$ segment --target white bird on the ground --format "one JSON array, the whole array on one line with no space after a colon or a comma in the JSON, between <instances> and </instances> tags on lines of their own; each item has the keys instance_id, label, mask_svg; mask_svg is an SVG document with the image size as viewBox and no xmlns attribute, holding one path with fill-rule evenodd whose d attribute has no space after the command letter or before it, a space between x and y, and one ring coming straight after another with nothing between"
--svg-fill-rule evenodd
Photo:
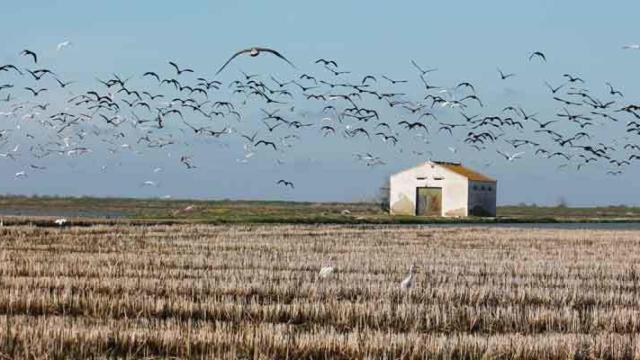
<instances>
[{"instance_id":1,"label":"white bird on the ground","mask_svg":"<svg viewBox=\"0 0 640 360\"><path fill-rule=\"evenodd\" d=\"M320 278L324 278L323 279L328 277L335 271L335 267L332 263L328 263L324 265L323 265L320 270L319 273Z\"/></svg>"},{"instance_id":2,"label":"white bird on the ground","mask_svg":"<svg viewBox=\"0 0 640 360\"><path fill-rule=\"evenodd\" d=\"M409 271L409 275L402 281L400 285L401 289L407 289L412 287L413 286L413 282L415 271L415 266L416 265L412 264Z\"/></svg>"},{"instance_id":3,"label":"white bird on the ground","mask_svg":"<svg viewBox=\"0 0 640 360\"><path fill-rule=\"evenodd\" d=\"M507 160L510 162L511 162L519 158L526 153L524 152L520 152L512 154L510 154L497 150L497 153L503 156Z\"/></svg>"},{"instance_id":4,"label":"white bird on the ground","mask_svg":"<svg viewBox=\"0 0 640 360\"><path fill-rule=\"evenodd\" d=\"M56 48L58 52L65 48L71 45L71 42L67 40L59 43L58 44Z\"/></svg>"},{"instance_id":5,"label":"white bird on the ground","mask_svg":"<svg viewBox=\"0 0 640 360\"><path fill-rule=\"evenodd\" d=\"M26 178L28 177L25 171L24 170L22 171L16 172L15 175L15 179Z\"/></svg>"},{"instance_id":6,"label":"white bird on the ground","mask_svg":"<svg viewBox=\"0 0 640 360\"><path fill-rule=\"evenodd\" d=\"M55 224L59 226L63 226L69 221L65 218L59 218L54 221Z\"/></svg>"},{"instance_id":7,"label":"white bird on the ground","mask_svg":"<svg viewBox=\"0 0 640 360\"><path fill-rule=\"evenodd\" d=\"M629 49L640 50L640 44L627 44L629 45L625 45L621 48L625 49Z\"/></svg>"}]
</instances>

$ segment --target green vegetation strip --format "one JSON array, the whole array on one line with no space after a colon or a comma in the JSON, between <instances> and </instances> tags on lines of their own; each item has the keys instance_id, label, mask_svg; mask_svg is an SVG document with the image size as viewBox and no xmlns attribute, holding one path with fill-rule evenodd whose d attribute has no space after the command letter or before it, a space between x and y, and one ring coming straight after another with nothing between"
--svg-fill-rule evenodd
<instances>
[{"instance_id":1,"label":"green vegetation strip","mask_svg":"<svg viewBox=\"0 0 640 360\"><path fill-rule=\"evenodd\" d=\"M6 196L0 198L0 212L5 224L23 224L46 225L51 223L51 217L66 217L73 221L73 225L89 225L97 223L158 224L189 223L233 224L250 223L273 224L277 223L300 224L469 224L518 223L617 223L640 222L640 208L620 206L583 208L523 206L502 206L498 208L498 218L471 217L467 218L453 218L398 216L392 216L386 213L378 203L329 203L266 201L196 200L170 200L150 199L77 197L79 198Z\"/></svg>"}]
</instances>

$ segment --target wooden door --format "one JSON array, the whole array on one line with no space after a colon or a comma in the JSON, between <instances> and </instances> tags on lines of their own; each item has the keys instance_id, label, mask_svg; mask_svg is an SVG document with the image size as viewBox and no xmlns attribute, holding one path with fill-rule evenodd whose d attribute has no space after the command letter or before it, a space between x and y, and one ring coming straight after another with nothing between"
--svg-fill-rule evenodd
<instances>
[{"instance_id":1,"label":"wooden door","mask_svg":"<svg viewBox=\"0 0 640 360\"><path fill-rule=\"evenodd\" d=\"M441 216L442 200L442 188L424 187L418 187L416 193L416 215L421 216Z\"/></svg>"}]
</instances>

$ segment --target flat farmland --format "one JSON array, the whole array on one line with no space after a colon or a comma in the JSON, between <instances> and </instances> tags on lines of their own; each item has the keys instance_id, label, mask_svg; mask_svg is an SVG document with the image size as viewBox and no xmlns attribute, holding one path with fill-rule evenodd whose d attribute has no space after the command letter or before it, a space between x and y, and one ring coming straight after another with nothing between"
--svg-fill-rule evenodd
<instances>
[{"instance_id":1,"label":"flat farmland","mask_svg":"<svg viewBox=\"0 0 640 360\"><path fill-rule=\"evenodd\" d=\"M359 226L347 225L209 225L199 224L136 226L122 224L59 228L27 226L0 226L0 352L7 358L242 358L255 359L344 358L468 359L485 358L547 359L588 358L630 359L640 357L640 267L640 232L631 230L578 230L454 227ZM402 290L399 286L413 263L417 268L412 288ZM328 278L319 277L320 267L329 262L336 268Z\"/></svg>"}]
</instances>

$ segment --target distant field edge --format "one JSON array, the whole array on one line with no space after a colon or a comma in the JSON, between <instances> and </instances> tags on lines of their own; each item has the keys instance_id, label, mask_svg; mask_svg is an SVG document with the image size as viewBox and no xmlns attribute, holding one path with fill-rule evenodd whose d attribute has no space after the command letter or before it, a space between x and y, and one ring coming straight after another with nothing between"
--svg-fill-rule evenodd
<instances>
[{"instance_id":1,"label":"distant field edge","mask_svg":"<svg viewBox=\"0 0 640 360\"><path fill-rule=\"evenodd\" d=\"M6 225L15 224L52 225L54 218L67 218L72 225L115 224L182 224L195 223L218 224L337 224L406 225L454 224L519 224L588 223L640 223L640 207L620 206L581 207L517 205L499 206L497 210L498 216L489 218L480 217L452 218L405 216L390 216L379 203L367 202L342 203L338 202L301 202L268 200L205 200L138 198L119 198L28 196L0 196L0 220Z\"/></svg>"}]
</instances>

